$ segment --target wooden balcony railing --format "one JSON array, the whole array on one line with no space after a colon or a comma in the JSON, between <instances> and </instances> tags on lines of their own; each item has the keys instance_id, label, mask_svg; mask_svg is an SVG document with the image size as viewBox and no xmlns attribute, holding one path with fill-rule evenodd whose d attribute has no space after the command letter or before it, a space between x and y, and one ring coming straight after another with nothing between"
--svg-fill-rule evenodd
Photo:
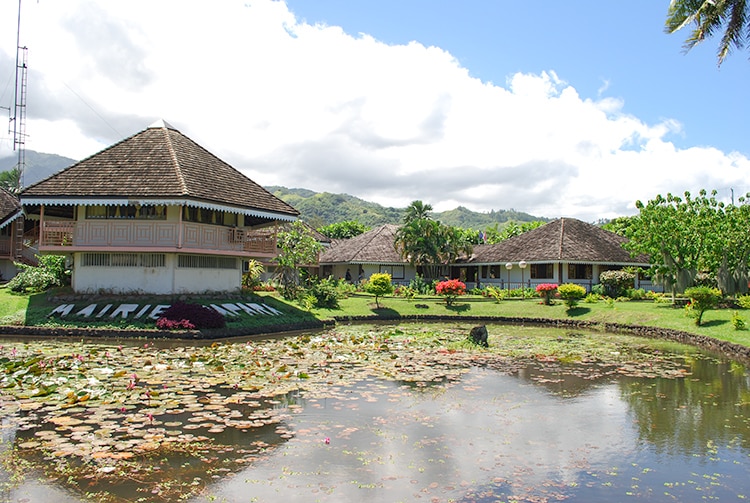
<instances>
[{"instance_id":1,"label":"wooden balcony railing","mask_svg":"<svg viewBox=\"0 0 750 503\"><path fill-rule=\"evenodd\" d=\"M113 248L122 250L131 249L158 249L162 251L170 249L177 251L184 249L200 251L233 251L243 255L248 254L276 255L276 241L274 235L254 233L243 229L188 222L178 223L171 222L94 220L78 222L45 221L41 226L40 249L46 251L64 250L65 247L71 247L71 252L75 249Z\"/></svg>"}]
</instances>

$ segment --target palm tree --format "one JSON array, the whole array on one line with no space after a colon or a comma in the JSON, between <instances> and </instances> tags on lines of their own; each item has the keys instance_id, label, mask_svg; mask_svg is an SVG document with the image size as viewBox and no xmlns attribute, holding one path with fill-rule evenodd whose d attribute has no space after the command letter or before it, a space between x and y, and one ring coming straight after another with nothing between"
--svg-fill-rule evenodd
<instances>
[{"instance_id":1,"label":"palm tree","mask_svg":"<svg viewBox=\"0 0 750 503\"><path fill-rule=\"evenodd\" d=\"M421 200L415 200L406 208L403 220L404 225L407 225L415 220L430 220L431 218L429 214L433 209L432 205L423 203Z\"/></svg>"},{"instance_id":2,"label":"palm tree","mask_svg":"<svg viewBox=\"0 0 750 503\"><path fill-rule=\"evenodd\" d=\"M411 265L423 268L424 276L428 279L434 279L439 275L440 261L440 250L442 243L441 231L439 222L423 218L413 220L399 228L395 237L395 245L401 254Z\"/></svg>"},{"instance_id":3,"label":"palm tree","mask_svg":"<svg viewBox=\"0 0 750 503\"><path fill-rule=\"evenodd\" d=\"M750 35L750 4L745 0L671 0L667 16L665 31L671 34L689 24L693 24L694 28L684 45L686 51L708 38L712 37L718 32L723 31L717 56L719 66L734 48L742 49L745 44L745 38Z\"/></svg>"}]
</instances>

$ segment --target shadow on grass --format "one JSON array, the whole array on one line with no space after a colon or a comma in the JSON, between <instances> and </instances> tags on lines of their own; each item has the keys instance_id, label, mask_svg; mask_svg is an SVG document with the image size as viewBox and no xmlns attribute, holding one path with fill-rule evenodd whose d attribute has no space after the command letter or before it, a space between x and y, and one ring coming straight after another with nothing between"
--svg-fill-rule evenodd
<instances>
[{"instance_id":1,"label":"shadow on grass","mask_svg":"<svg viewBox=\"0 0 750 503\"><path fill-rule=\"evenodd\" d=\"M727 320L712 320L708 321L703 321L700 326L701 327L712 327L725 325L730 322Z\"/></svg>"},{"instance_id":2,"label":"shadow on grass","mask_svg":"<svg viewBox=\"0 0 750 503\"><path fill-rule=\"evenodd\" d=\"M391 308L381 307L376 307L371 309L372 313L379 317L392 319L400 317L400 313L398 311Z\"/></svg>"},{"instance_id":3,"label":"shadow on grass","mask_svg":"<svg viewBox=\"0 0 750 503\"><path fill-rule=\"evenodd\" d=\"M471 305L467 304L456 304L449 306L445 306L447 310L452 311L458 313L462 313L471 310Z\"/></svg>"},{"instance_id":4,"label":"shadow on grass","mask_svg":"<svg viewBox=\"0 0 750 503\"><path fill-rule=\"evenodd\" d=\"M569 309L566 310L566 314L570 317L578 317L583 316L590 313L592 308L578 306L573 308Z\"/></svg>"}]
</instances>

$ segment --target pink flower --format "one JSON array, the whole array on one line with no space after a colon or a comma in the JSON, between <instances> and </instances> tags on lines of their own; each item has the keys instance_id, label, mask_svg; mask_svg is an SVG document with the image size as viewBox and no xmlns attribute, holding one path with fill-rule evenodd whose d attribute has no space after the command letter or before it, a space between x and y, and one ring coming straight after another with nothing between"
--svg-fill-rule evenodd
<instances>
[{"instance_id":1,"label":"pink flower","mask_svg":"<svg viewBox=\"0 0 750 503\"><path fill-rule=\"evenodd\" d=\"M328 437L327 436L324 440L324 442L326 445L330 444L330 438Z\"/></svg>"}]
</instances>

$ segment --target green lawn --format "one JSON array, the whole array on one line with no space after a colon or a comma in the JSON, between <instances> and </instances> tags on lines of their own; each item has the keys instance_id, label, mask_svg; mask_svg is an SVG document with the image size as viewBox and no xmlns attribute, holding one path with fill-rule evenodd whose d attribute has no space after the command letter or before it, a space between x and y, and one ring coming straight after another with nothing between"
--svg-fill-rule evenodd
<instances>
[{"instance_id":1,"label":"green lawn","mask_svg":"<svg viewBox=\"0 0 750 503\"><path fill-rule=\"evenodd\" d=\"M339 309L314 309L309 313L295 303L286 303L276 294L261 293L260 297L271 305L284 306L289 315L284 319L284 323L295 323L351 317L393 317L404 316L451 317L460 316L528 318L574 319L597 323L616 323L659 327L679 330L750 346L750 330L735 330L732 321L733 309L718 309L705 312L701 327L696 326L693 319L686 316L683 308L676 308L668 303L656 303L652 301L639 301L582 303L571 311L567 311L564 305L558 301L554 306L544 306L536 297L523 300L504 300L498 303L492 299L475 296L460 297L452 307L447 306L442 298L426 297L410 300L394 297L379 298L380 309L376 308L374 296L357 294L341 300ZM0 325L91 326L91 323L66 321L48 317L49 312L60 303L50 303L46 293L27 296L13 295L6 289L0 287ZM231 321L228 326L236 328L266 326L280 322L276 317L252 317L244 321ZM116 300L122 302L148 303L149 299L124 297ZM750 310L738 309L738 315L750 324ZM130 328L125 322L114 326L101 321L100 326L115 328ZM194 298L187 301L207 304L217 300ZM140 323L131 328L149 328L146 324Z\"/></svg>"}]
</instances>

